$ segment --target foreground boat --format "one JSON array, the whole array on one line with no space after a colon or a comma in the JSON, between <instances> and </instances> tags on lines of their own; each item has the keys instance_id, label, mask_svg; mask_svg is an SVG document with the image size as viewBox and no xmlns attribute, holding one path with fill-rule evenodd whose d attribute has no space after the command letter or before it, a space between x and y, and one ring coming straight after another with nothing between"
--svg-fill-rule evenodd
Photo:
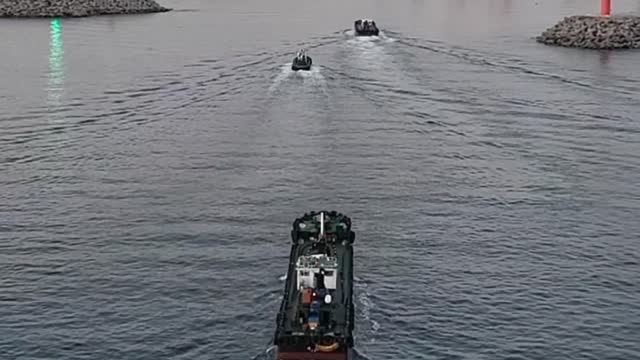
<instances>
[{"instance_id":1,"label":"foreground boat","mask_svg":"<svg viewBox=\"0 0 640 360\"><path fill-rule=\"evenodd\" d=\"M353 252L352 245L355 239L355 234L351 229L351 219L341 213L323 211L308 213L294 221L291 233L292 244L290 253L288 270L283 297L277 319L274 340L277 360L351 360L353 351L354 306L352 301L353 285Z\"/></svg>"}]
</instances>

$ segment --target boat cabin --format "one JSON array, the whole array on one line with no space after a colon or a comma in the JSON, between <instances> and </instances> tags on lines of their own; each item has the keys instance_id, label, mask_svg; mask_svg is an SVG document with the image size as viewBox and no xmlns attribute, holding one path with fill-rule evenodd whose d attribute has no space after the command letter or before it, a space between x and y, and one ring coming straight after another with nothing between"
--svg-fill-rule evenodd
<instances>
[{"instance_id":1,"label":"boat cabin","mask_svg":"<svg viewBox=\"0 0 640 360\"><path fill-rule=\"evenodd\" d=\"M323 288L335 290L337 285L337 269L338 265L336 257L328 256L324 254L314 254L312 255L304 255L299 257L296 264L297 282L297 288L301 290L305 288L321 289Z\"/></svg>"}]
</instances>

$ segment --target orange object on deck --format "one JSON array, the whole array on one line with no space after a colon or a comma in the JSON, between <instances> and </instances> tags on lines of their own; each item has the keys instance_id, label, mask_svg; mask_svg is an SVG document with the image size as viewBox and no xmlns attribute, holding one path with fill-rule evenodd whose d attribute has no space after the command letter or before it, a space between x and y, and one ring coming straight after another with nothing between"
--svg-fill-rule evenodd
<instances>
[{"instance_id":1,"label":"orange object on deck","mask_svg":"<svg viewBox=\"0 0 640 360\"><path fill-rule=\"evenodd\" d=\"M339 347L339 343L337 342L332 343L334 344L328 345L322 345L316 344L315 346L316 350L323 352L332 352L336 351Z\"/></svg>"}]
</instances>

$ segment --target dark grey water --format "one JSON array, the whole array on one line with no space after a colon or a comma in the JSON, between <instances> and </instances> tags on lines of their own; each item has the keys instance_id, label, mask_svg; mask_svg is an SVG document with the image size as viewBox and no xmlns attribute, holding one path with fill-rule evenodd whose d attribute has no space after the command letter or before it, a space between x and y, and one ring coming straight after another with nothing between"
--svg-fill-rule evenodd
<instances>
[{"instance_id":1,"label":"dark grey water","mask_svg":"<svg viewBox=\"0 0 640 360\"><path fill-rule=\"evenodd\" d=\"M638 51L596 52L544 47L531 39L564 16L598 11L597 1L409 1L178 0L161 2L178 10L154 15L51 21L0 21L0 314L0 359L267 359L288 256L290 225L294 218L313 209L336 209L353 217L356 238L357 350L363 359L640 359L640 250L640 148ZM348 30L357 17L374 17L384 32L379 40L355 40ZM311 74L294 74L286 69L294 51L306 46L316 65ZM616 1L616 11L638 11L634 1Z\"/></svg>"}]
</instances>

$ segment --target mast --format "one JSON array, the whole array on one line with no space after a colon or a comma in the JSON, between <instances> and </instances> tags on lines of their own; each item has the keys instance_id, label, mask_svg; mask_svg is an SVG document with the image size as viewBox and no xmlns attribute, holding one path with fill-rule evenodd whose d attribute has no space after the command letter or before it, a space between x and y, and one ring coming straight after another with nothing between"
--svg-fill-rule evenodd
<instances>
[{"instance_id":1,"label":"mast","mask_svg":"<svg viewBox=\"0 0 640 360\"><path fill-rule=\"evenodd\" d=\"M321 212L320 215L320 238L323 238L324 236L324 212Z\"/></svg>"}]
</instances>

